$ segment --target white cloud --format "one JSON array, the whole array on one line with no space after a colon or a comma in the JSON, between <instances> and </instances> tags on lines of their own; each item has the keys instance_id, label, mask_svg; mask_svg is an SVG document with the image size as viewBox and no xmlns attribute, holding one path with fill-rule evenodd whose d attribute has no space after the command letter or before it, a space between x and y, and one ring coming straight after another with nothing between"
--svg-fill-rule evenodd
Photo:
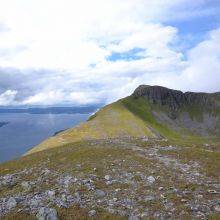
<instances>
[{"instance_id":1,"label":"white cloud","mask_svg":"<svg viewBox=\"0 0 220 220\"><path fill-rule=\"evenodd\" d=\"M181 52L170 46L178 43L179 34L177 28L162 24L170 19L189 19L198 16L215 13L215 8L203 8L204 0L198 0L193 2L189 0L104 0L83 0L79 1L73 0L40 0L36 1L24 0L0 0L0 60L0 104L57 104L62 103L85 104L100 102L110 102L129 94L140 84L158 84L168 86L172 88L211 91L218 90L220 82L219 77L220 68L219 63L220 41L219 30L211 32L209 37L189 51L186 60ZM120 60L112 62L106 58L113 53L125 53L135 48L142 48L140 54L142 58L138 60Z\"/></svg>"},{"instance_id":2,"label":"white cloud","mask_svg":"<svg viewBox=\"0 0 220 220\"><path fill-rule=\"evenodd\" d=\"M169 87L186 90L214 92L220 91L220 28L210 32L207 39L201 42L192 49L188 51L188 58L186 67L182 71L177 74L175 72L165 77L161 76L154 80L154 84L162 84ZM175 84L172 83L175 82Z\"/></svg>"},{"instance_id":3,"label":"white cloud","mask_svg":"<svg viewBox=\"0 0 220 220\"><path fill-rule=\"evenodd\" d=\"M17 93L17 91L9 90L5 91L4 93L0 94L0 105L9 105L14 104L14 100Z\"/></svg>"},{"instance_id":4,"label":"white cloud","mask_svg":"<svg viewBox=\"0 0 220 220\"><path fill-rule=\"evenodd\" d=\"M95 0L91 1L87 0L40 0L36 1L20 0L0 0L0 22L6 25L10 29L0 36L0 48L7 49L12 52L15 48L26 48L14 54L10 54L10 58L4 56L0 58L1 66L12 66L18 68L42 68L81 69L87 67L89 64L102 62L110 52L99 45L109 43L113 41L124 41L121 44L121 50L130 47L135 43L139 45L147 45L151 44L155 36L155 41L159 44L167 41L166 37L169 36L165 32L173 31L171 27L164 28L159 25L145 25L149 23L161 22L166 18L178 15L180 11L186 13L196 14L195 10L204 1L198 0L194 3L188 0L151 0L147 1L143 0ZM189 6L183 10L183 6ZM197 10L200 14L202 10Z\"/></svg>"}]
</instances>

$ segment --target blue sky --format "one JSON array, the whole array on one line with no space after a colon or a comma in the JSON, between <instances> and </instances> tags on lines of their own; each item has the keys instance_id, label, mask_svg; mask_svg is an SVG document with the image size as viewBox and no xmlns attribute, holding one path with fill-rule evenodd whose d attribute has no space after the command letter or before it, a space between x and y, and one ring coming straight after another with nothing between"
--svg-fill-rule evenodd
<instances>
[{"instance_id":1,"label":"blue sky","mask_svg":"<svg viewBox=\"0 0 220 220\"><path fill-rule=\"evenodd\" d=\"M129 61L134 60L138 60L144 57L140 54L145 50L141 48L134 48L132 49L127 51L123 53L118 52L114 52L109 56L107 58L108 61L117 62L119 60L125 60Z\"/></svg>"},{"instance_id":2,"label":"blue sky","mask_svg":"<svg viewBox=\"0 0 220 220\"><path fill-rule=\"evenodd\" d=\"M108 103L128 95L140 84L161 85L185 91L200 91L211 92L220 91L220 1L216 0L131 0L101 0L40 0L36 1L30 0L0 0L0 105L56 105L60 104L77 105L84 105L96 103Z\"/></svg>"}]
</instances>

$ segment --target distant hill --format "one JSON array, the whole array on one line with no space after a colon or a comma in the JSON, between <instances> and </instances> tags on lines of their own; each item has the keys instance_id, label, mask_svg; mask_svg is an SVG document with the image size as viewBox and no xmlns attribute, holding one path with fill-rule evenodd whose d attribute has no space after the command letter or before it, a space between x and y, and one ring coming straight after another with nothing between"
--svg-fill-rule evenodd
<instances>
[{"instance_id":1,"label":"distant hill","mask_svg":"<svg viewBox=\"0 0 220 220\"><path fill-rule=\"evenodd\" d=\"M100 107L98 106L84 106L82 107L53 107L37 108L39 107L31 108L0 108L0 114L3 113L21 113L38 114L74 114L78 113L85 114L91 113L95 111Z\"/></svg>"},{"instance_id":2,"label":"distant hill","mask_svg":"<svg viewBox=\"0 0 220 220\"><path fill-rule=\"evenodd\" d=\"M174 90L159 86L153 86L141 85L136 89L132 95L117 101L100 109L97 113L90 117L88 121L77 126L57 134L57 135L46 140L39 145L30 150L28 154L50 148L61 146L68 143L84 140L113 138L122 137L144 137L162 139L171 139L180 142L185 142L196 143L203 142L218 141L220 137L220 93L200 93L188 92L184 93L178 90Z\"/></svg>"}]
</instances>

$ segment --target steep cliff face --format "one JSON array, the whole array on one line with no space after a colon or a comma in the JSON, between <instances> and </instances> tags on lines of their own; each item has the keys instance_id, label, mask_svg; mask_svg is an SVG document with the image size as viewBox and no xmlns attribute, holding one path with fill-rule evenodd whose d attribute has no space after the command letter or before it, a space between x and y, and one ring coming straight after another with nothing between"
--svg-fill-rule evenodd
<instances>
[{"instance_id":1,"label":"steep cliff face","mask_svg":"<svg viewBox=\"0 0 220 220\"><path fill-rule=\"evenodd\" d=\"M220 93L201 93L189 92L183 93L182 91L174 90L159 86L153 86L141 85L135 90L130 99L132 99L127 107L132 111L136 113L139 104L133 104L136 103L142 103L142 108L148 107L153 115L155 121L160 124L168 127L166 128L175 131L185 137L189 134L201 136L213 136L220 137ZM142 117L148 120L145 114L143 112ZM128 106L132 106L131 108Z\"/></svg>"},{"instance_id":2,"label":"steep cliff face","mask_svg":"<svg viewBox=\"0 0 220 220\"><path fill-rule=\"evenodd\" d=\"M188 92L184 93L181 91L170 89L163 87L159 86L155 86L141 85L136 89L132 95L132 96L136 98L143 97L147 99L150 102L154 104L167 105L173 110L177 110L187 105L190 106L197 105L200 107L208 109L216 108L220 107L220 93L202 93Z\"/></svg>"}]
</instances>

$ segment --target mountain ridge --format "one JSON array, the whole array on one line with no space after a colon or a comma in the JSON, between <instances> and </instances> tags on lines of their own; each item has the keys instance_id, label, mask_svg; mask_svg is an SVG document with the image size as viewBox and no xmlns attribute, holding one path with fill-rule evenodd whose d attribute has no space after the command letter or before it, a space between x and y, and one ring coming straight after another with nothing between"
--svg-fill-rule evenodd
<instances>
[{"instance_id":1,"label":"mountain ridge","mask_svg":"<svg viewBox=\"0 0 220 220\"><path fill-rule=\"evenodd\" d=\"M159 86L149 86L141 85L129 96L119 100L102 108L88 119L86 122L60 133L55 136L48 139L32 149L27 154L47 149L64 145L69 143L83 140L100 139L125 137L129 136L134 137L165 138L178 140L185 139L189 141L207 141L214 138L215 139L220 137L220 123L219 98L220 93L194 93L190 92L184 93L178 90L174 90Z\"/></svg>"}]
</instances>

